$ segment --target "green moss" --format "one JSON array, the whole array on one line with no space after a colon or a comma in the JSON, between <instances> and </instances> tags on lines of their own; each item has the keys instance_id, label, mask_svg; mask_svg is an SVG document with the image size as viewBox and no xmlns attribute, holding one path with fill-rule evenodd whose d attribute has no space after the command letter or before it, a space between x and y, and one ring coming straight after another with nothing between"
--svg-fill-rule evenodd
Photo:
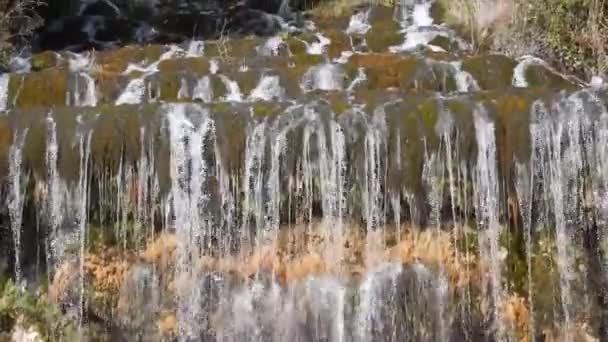
<instances>
[{"instance_id":1,"label":"green moss","mask_svg":"<svg viewBox=\"0 0 608 342\"><path fill-rule=\"evenodd\" d=\"M549 87L555 89L559 89L574 90L578 87L574 83L557 74L543 65L532 65L527 67L525 74L526 79L529 87Z\"/></svg>"},{"instance_id":2,"label":"green moss","mask_svg":"<svg viewBox=\"0 0 608 342\"><path fill-rule=\"evenodd\" d=\"M387 52L390 46L398 45L402 43L404 39L403 34L399 32L400 28L399 24L391 20L386 20L388 21L375 23L366 35L366 39L369 49L373 52Z\"/></svg>"},{"instance_id":3,"label":"green moss","mask_svg":"<svg viewBox=\"0 0 608 342\"><path fill-rule=\"evenodd\" d=\"M159 63L158 68L160 72L179 73L190 75L199 75L201 76L207 74L209 71L209 60L205 58L173 58L164 60Z\"/></svg>"},{"instance_id":4,"label":"green moss","mask_svg":"<svg viewBox=\"0 0 608 342\"><path fill-rule=\"evenodd\" d=\"M135 63L150 64L158 60L163 52L164 47L160 45L137 46L133 45L131 46L126 46L119 49L97 52L95 54L95 60L97 64L101 66L103 73L112 74L116 74L124 72L130 63Z\"/></svg>"},{"instance_id":5,"label":"green moss","mask_svg":"<svg viewBox=\"0 0 608 342\"><path fill-rule=\"evenodd\" d=\"M244 38L212 41L205 44L205 56L212 58L216 57L228 59L239 58L254 56L257 54L256 47L262 43L261 38L250 36Z\"/></svg>"},{"instance_id":6,"label":"green moss","mask_svg":"<svg viewBox=\"0 0 608 342\"><path fill-rule=\"evenodd\" d=\"M167 73L160 73L158 78L160 91L160 99L164 101L171 102L177 101L177 97L179 90L181 86L181 81L182 77L178 74L165 72Z\"/></svg>"},{"instance_id":7,"label":"green moss","mask_svg":"<svg viewBox=\"0 0 608 342\"><path fill-rule=\"evenodd\" d=\"M512 59L503 55L481 55L465 59L462 64L462 69L472 75L482 89L498 89L510 87L512 85L513 71L517 63Z\"/></svg>"},{"instance_id":8,"label":"green moss","mask_svg":"<svg viewBox=\"0 0 608 342\"><path fill-rule=\"evenodd\" d=\"M331 41L329 46L327 52L328 57L333 59L339 57L343 51L350 51L351 49L350 42L350 38L341 30L329 30L324 32L324 35Z\"/></svg>"},{"instance_id":9,"label":"green moss","mask_svg":"<svg viewBox=\"0 0 608 342\"><path fill-rule=\"evenodd\" d=\"M0 284L0 332L10 332L19 319L22 319L26 329L32 325L45 341L52 341L56 340L67 341L75 340L76 334L76 328L72 321L61 315L58 308L52 304L41 294L34 295L18 287L10 281Z\"/></svg>"},{"instance_id":10,"label":"green moss","mask_svg":"<svg viewBox=\"0 0 608 342\"><path fill-rule=\"evenodd\" d=\"M62 68L51 68L34 73L12 76L9 85L9 99L16 99L15 104L17 108L49 107L58 106L66 105L66 96L68 88L68 79L69 75L68 71Z\"/></svg>"},{"instance_id":11,"label":"green moss","mask_svg":"<svg viewBox=\"0 0 608 342\"><path fill-rule=\"evenodd\" d=\"M58 66L60 60L60 56L56 52L50 51L44 51L46 52L39 53L32 56L31 61L31 67L32 71L38 71Z\"/></svg>"}]
</instances>

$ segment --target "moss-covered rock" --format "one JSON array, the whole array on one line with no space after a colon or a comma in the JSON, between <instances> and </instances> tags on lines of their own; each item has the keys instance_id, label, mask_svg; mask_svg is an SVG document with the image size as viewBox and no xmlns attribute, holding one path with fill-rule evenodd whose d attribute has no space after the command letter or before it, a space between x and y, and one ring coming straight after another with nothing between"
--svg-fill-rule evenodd
<instances>
[{"instance_id":1,"label":"moss-covered rock","mask_svg":"<svg viewBox=\"0 0 608 342\"><path fill-rule=\"evenodd\" d=\"M17 108L50 107L66 105L70 72L63 68L50 68L38 72L26 74L12 74L9 84L8 99L12 99Z\"/></svg>"},{"instance_id":2,"label":"moss-covered rock","mask_svg":"<svg viewBox=\"0 0 608 342\"><path fill-rule=\"evenodd\" d=\"M45 52L34 54L31 59L31 67L32 71L38 71L53 67L58 66L61 60L61 56L57 53L52 51L45 51Z\"/></svg>"},{"instance_id":3,"label":"moss-covered rock","mask_svg":"<svg viewBox=\"0 0 608 342\"><path fill-rule=\"evenodd\" d=\"M383 22L374 23L371 29L366 34L367 47L373 52L387 52L389 47L401 44L405 38L401 32L399 24L391 20L388 20Z\"/></svg>"},{"instance_id":4,"label":"moss-covered rock","mask_svg":"<svg viewBox=\"0 0 608 342\"><path fill-rule=\"evenodd\" d=\"M531 65L526 68L525 73L525 77L529 87L546 87L556 89L576 90L577 85L563 76L557 73L553 70L544 65Z\"/></svg>"},{"instance_id":5,"label":"moss-covered rock","mask_svg":"<svg viewBox=\"0 0 608 342\"><path fill-rule=\"evenodd\" d=\"M482 89L503 89L512 86L513 71L517 63L513 59L503 55L480 55L464 59L462 63L462 69L472 75Z\"/></svg>"}]
</instances>

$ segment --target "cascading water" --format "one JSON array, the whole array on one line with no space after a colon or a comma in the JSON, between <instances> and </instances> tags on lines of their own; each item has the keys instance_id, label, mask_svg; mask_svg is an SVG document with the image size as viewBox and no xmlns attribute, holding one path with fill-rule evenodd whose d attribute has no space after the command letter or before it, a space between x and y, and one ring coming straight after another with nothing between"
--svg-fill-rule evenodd
<instances>
[{"instance_id":1,"label":"cascading water","mask_svg":"<svg viewBox=\"0 0 608 342\"><path fill-rule=\"evenodd\" d=\"M284 98L284 91L280 84L280 80L278 76L267 75L263 75L260 79L258 85L252 91L249 97L249 100L260 100L265 101L280 100Z\"/></svg>"},{"instance_id":2,"label":"cascading water","mask_svg":"<svg viewBox=\"0 0 608 342\"><path fill-rule=\"evenodd\" d=\"M3 74L1 75L0 76L0 111L3 111L7 109L8 95L8 88L10 79L9 74Z\"/></svg>"},{"instance_id":3,"label":"cascading water","mask_svg":"<svg viewBox=\"0 0 608 342\"><path fill-rule=\"evenodd\" d=\"M0 75L0 188L6 199L0 220L11 236L0 241L9 253L11 273L20 284L36 284L35 269L47 270L50 297L79 324L79 340L95 338L96 330L111 330L111 338L153 341L392 341L583 341L587 335L605 339L601 325L608 322L605 306L608 199L608 116L604 89L577 89L581 84L544 85L538 81L560 76L542 61L525 57L518 61L502 56L468 56L465 43L432 16L434 1L403 1L395 9L397 23L389 22L394 10L374 7L356 8L354 16L264 38L246 37L211 43L192 41L185 45L124 48L114 62L111 51L57 55L56 66L31 65L34 71ZM57 83L36 78L58 70ZM225 43L228 56L214 47ZM504 64L509 69L484 71Z\"/></svg>"},{"instance_id":4,"label":"cascading water","mask_svg":"<svg viewBox=\"0 0 608 342\"><path fill-rule=\"evenodd\" d=\"M501 339L505 332L502 324L500 308L503 302L502 265L502 251L500 245L501 225L499 221L500 214L499 209L499 184L496 163L496 157L495 126L486 118L487 114L482 107L475 114L474 120L478 149L477 169L475 177L476 185L476 209L478 225L483 230L480 234L480 247L482 260L485 259L489 265L486 277L488 278L493 310L492 316L496 324L497 334Z\"/></svg>"},{"instance_id":5,"label":"cascading water","mask_svg":"<svg viewBox=\"0 0 608 342\"><path fill-rule=\"evenodd\" d=\"M14 141L9 150L9 165L10 191L7 199L7 203L10 219L10 227L12 234L14 250L14 270L16 283L21 285L22 278L21 259L22 250L21 245L22 244L21 237L24 199L24 192L22 178L23 174L22 163L23 163L22 156L25 141L28 131L27 129L22 132L15 135Z\"/></svg>"}]
</instances>

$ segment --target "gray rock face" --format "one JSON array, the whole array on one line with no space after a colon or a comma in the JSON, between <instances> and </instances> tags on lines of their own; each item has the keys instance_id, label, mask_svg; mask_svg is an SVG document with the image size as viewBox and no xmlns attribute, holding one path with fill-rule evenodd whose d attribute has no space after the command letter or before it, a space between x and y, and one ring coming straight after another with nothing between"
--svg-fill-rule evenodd
<instances>
[{"instance_id":1,"label":"gray rock face","mask_svg":"<svg viewBox=\"0 0 608 342\"><path fill-rule=\"evenodd\" d=\"M280 31L285 22L293 17L287 0L264 1L257 0L241 1L168 1L164 0L140 1L83 0L77 4L75 11L67 11L59 15L47 17L47 22L34 40L34 51L51 50L66 50L79 51L92 49L101 50L133 43L178 43L192 38L203 39L216 39L222 35L243 36L252 34L264 36L271 35Z\"/></svg>"}]
</instances>

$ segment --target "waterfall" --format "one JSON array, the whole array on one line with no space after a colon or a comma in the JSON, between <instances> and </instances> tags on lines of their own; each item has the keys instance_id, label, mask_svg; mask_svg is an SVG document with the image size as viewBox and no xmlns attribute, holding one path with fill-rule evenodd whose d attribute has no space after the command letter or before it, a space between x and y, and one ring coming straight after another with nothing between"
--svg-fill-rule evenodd
<instances>
[{"instance_id":1,"label":"waterfall","mask_svg":"<svg viewBox=\"0 0 608 342\"><path fill-rule=\"evenodd\" d=\"M300 19L263 21L285 29L262 36L238 36L239 23L229 22L226 35L216 42L185 40L179 45L152 44L109 48L97 52L32 54L31 69L0 75L0 188L6 205L0 209L1 240L0 269L26 290L41 286L40 296L54 306L52 319L71 318L79 339L167 340L216 342L293 341L332 342L603 340L608 319L608 234L608 96L603 89L569 79L538 58L474 53L456 32L438 20L436 0L402 0L393 8L373 5L355 8L339 18L310 13L316 23L294 28ZM157 27L189 25L181 13ZM83 35L100 35L90 19ZM157 40L175 39L158 33Z\"/></svg>"},{"instance_id":2,"label":"waterfall","mask_svg":"<svg viewBox=\"0 0 608 342\"><path fill-rule=\"evenodd\" d=\"M502 263L504 259L500 245L501 225L499 221L500 214L499 210L499 186L497 170L495 131L495 127L486 117L487 113L481 108L476 111L474 119L478 149L477 168L475 177L476 185L476 209L478 224L483 231L480 235L480 245L482 256L489 264L488 277L493 309L493 318L497 324L497 335L501 338L505 331L502 325L500 308L503 304Z\"/></svg>"},{"instance_id":3,"label":"waterfall","mask_svg":"<svg viewBox=\"0 0 608 342\"><path fill-rule=\"evenodd\" d=\"M210 218L204 214L209 199L206 187L206 180L208 176L209 168L204 157L207 140L213 133L212 123L205 117L209 114L197 110L198 108L185 105L175 105L168 107L168 123L172 145L171 158L173 214L175 218L174 224L178 241L178 250L176 270L178 310L177 316L180 323L179 329L181 338L193 338L200 334L200 316L206 313L198 311L196 303L200 303L200 292L195 285L198 278L196 270L190 260L195 260L208 252L204 248L204 241L210 237ZM194 115L199 122L194 123L188 119L187 115Z\"/></svg>"},{"instance_id":4,"label":"waterfall","mask_svg":"<svg viewBox=\"0 0 608 342\"><path fill-rule=\"evenodd\" d=\"M7 109L8 101L8 94L9 88L10 74L1 74L0 77L0 112L5 110Z\"/></svg>"},{"instance_id":5,"label":"waterfall","mask_svg":"<svg viewBox=\"0 0 608 342\"><path fill-rule=\"evenodd\" d=\"M278 76L267 75L263 75L260 79L257 86L253 89L249 97L250 101L260 100L264 101L279 100L284 99L285 93L280 84L280 80Z\"/></svg>"},{"instance_id":6,"label":"waterfall","mask_svg":"<svg viewBox=\"0 0 608 342\"><path fill-rule=\"evenodd\" d=\"M28 130L26 129L20 133L16 133L14 137L14 143L10 146L9 153L9 171L10 187L9 194L7 198L7 204L9 212L10 222L10 227L12 234L14 250L14 263L15 279L17 284L21 285L22 279L21 258L22 250L21 231L22 227L24 196L23 175L22 164L23 162L22 157L24 145L27 136Z\"/></svg>"}]
</instances>

